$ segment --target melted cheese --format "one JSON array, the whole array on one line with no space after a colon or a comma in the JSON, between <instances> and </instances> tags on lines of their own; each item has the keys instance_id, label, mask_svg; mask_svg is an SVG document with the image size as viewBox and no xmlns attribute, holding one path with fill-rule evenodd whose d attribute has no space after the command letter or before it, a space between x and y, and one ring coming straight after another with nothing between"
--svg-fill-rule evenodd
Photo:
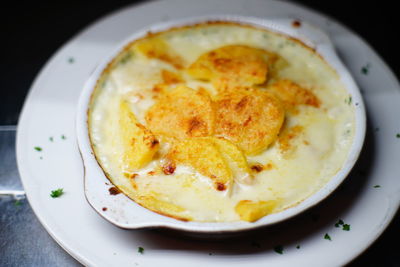
<instances>
[{"instance_id":1,"label":"melted cheese","mask_svg":"<svg viewBox=\"0 0 400 267\"><path fill-rule=\"evenodd\" d=\"M225 222L242 220L253 221L271 213L275 213L296 205L324 186L341 168L348 155L354 132L354 108L344 101L349 96L337 75L321 57L301 43L279 34L256 28L228 23L213 23L163 32L132 43L118 56L103 74L94 91L89 114L89 127L90 137L97 160L112 182L132 199L148 209L179 219L207 222ZM283 125L282 113L273 129L275 136L245 155L240 150L240 146L230 144L237 139L219 142L212 138L219 137L201 119L214 123L211 113L219 105L204 104L210 98L213 104L238 89L237 77L244 57L235 55L234 67L239 69L237 74L228 73L235 81L235 86L231 86L230 78L223 84L220 78L222 74L215 78L210 71L191 75L190 70L195 62L214 50L235 45L257 49L253 60L255 65L246 67L246 86L276 96L285 108ZM128 172L123 168L127 147L126 142L121 141L121 121L119 109L121 101L125 101L137 122L145 127L152 127L159 142L156 152L148 152L144 166ZM195 113L202 118L188 124L179 124L180 113L188 115ZM187 99L178 105L174 101L175 92L188 87L195 93L183 93ZM159 115L159 121L169 124L148 125L148 110L155 112L151 119ZM262 121L257 121L262 130L250 137L268 134L271 122L265 127ZM267 55L274 55L275 60L264 62L256 56L267 50ZM255 78L251 77L252 69L259 65L265 68L261 73L257 72ZM179 147L178 160L168 157L174 148ZM192 111L184 105L196 99L196 94L203 103L193 102ZM226 179L213 179L213 173L224 174ZM200 143L193 139L182 141L181 138L202 138ZM243 135L239 141L252 142ZM229 139L229 133L223 132L220 136ZM191 145L190 150L180 147L185 144ZM168 109L174 110L173 116L169 117ZM218 188L215 183L223 183L225 187ZM195 135L192 131L194 126L199 126ZM260 118L270 118L259 114L261 110L256 112ZM133 150L142 146L131 144ZM163 102L159 99L167 99L173 103ZM133 155L142 151L129 151ZM210 152L199 150L202 146ZM278 88L280 83L287 87ZM246 55L252 53L246 48ZM242 132L238 127L235 132ZM222 119L217 117L216 123ZM300 94L302 98L295 98Z\"/></svg>"}]
</instances>

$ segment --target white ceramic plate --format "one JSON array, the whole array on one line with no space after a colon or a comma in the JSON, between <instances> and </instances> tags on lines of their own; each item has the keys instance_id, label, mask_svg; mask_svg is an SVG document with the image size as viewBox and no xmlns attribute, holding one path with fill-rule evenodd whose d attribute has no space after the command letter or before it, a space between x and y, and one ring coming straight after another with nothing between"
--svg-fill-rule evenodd
<instances>
[{"instance_id":1,"label":"white ceramic plate","mask_svg":"<svg viewBox=\"0 0 400 267\"><path fill-rule=\"evenodd\" d=\"M390 70L370 47L356 35L341 25L317 13L287 2L256 0L172 0L147 3L119 11L97 22L69 42L54 55L34 82L21 115L17 139L17 158L21 177L31 205L41 222L58 243L83 264L101 266L165 266L274 266L336 266L345 264L365 250L384 230L396 212L400 201L400 185L398 181L400 166L396 161L400 150L400 139L395 137L400 131L398 120L400 97L400 90L398 82ZM74 117L78 98L85 81L99 62L114 46L137 30L151 24L175 18L219 14L262 17L283 17L303 19L320 27L329 34L342 59L352 73L362 90L368 114L369 124L366 142L359 161L345 183L330 197L307 213L266 230L246 239L225 242L207 241L193 241L152 231L126 231L113 226L96 214L85 200L83 190L83 168L75 140ZM61 198L52 199L49 195L50 191L60 187L64 188L65 193ZM349 232L333 225L340 219L352 226ZM275 253L273 247L283 245L283 255ZM138 246L145 248L144 255L137 252ZM34 150L35 145L44 148L41 152ZM365 76L361 70L364 66L369 70ZM331 236L331 241L324 239L326 232ZM71 56L75 60L70 63Z\"/></svg>"}]
</instances>

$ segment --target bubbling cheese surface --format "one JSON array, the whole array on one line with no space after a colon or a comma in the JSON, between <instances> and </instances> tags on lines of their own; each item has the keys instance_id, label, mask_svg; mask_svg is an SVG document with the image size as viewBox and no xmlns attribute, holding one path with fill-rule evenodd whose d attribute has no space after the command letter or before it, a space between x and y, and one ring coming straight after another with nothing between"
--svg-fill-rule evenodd
<instances>
[{"instance_id":1,"label":"bubbling cheese surface","mask_svg":"<svg viewBox=\"0 0 400 267\"><path fill-rule=\"evenodd\" d=\"M349 96L335 71L315 52L300 42L280 34L250 26L220 22L184 27L149 35L128 45L113 61L99 79L90 104L88 125L91 143L98 162L113 184L137 203L151 210L177 219L207 222L253 221L272 213L276 213L296 205L323 187L341 168L347 158L355 127L354 108L346 100Z\"/></svg>"}]
</instances>

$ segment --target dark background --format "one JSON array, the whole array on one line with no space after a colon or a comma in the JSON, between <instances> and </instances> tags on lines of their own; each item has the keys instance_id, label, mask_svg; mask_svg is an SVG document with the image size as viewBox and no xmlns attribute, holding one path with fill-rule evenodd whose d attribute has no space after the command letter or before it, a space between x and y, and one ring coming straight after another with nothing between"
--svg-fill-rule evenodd
<instances>
[{"instance_id":1,"label":"dark background","mask_svg":"<svg viewBox=\"0 0 400 267\"><path fill-rule=\"evenodd\" d=\"M0 12L0 26L1 32L0 49L0 125L15 125L26 94L34 78L45 63L60 46L93 21L108 13L126 5L142 1L117 0L111 1L60 1L7 1L7 6L3 2ZM398 36L400 23L398 21L399 13L395 5L396 1L296 1L322 12L338 20L363 37L383 58L398 77L400 73ZM369 250L353 262L349 266L400 266L400 256L396 249L396 244L400 238L400 217L398 213L395 219L387 230Z\"/></svg>"}]
</instances>

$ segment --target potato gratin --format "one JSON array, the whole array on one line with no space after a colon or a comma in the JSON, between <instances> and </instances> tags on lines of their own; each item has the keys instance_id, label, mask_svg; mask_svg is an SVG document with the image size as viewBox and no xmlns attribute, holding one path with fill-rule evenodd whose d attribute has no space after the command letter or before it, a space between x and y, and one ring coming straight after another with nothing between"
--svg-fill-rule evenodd
<instances>
[{"instance_id":1,"label":"potato gratin","mask_svg":"<svg viewBox=\"0 0 400 267\"><path fill-rule=\"evenodd\" d=\"M314 51L298 41L283 35L250 26L224 22L210 22L148 35L129 44L113 61L103 73L97 84L91 99L88 124L91 143L98 162L112 183L137 203L153 211L178 219L205 222L255 221L269 214L278 212L296 205L320 189L341 169L353 140L354 126L354 108L348 94L335 71Z\"/></svg>"}]
</instances>

